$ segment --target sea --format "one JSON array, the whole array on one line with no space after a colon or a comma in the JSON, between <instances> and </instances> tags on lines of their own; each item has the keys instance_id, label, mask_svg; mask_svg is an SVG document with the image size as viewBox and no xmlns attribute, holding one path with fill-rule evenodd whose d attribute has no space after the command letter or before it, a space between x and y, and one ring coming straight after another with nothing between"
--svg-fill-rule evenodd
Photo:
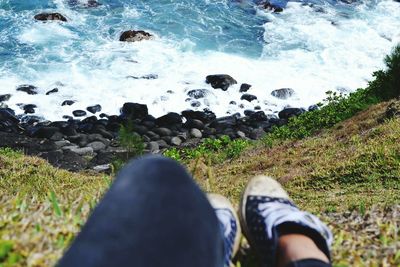
<instances>
[{"instance_id":1,"label":"sea","mask_svg":"<svg viewBox=\"0 0 400 267\"><path fill-rule=\"evenodd\" d=\"M37 106L35 115L47 120L59 120L66 115L71 116L73 110L84 110L89 106L99 104L105 114L118 114L124 102L133 102L147 104L150 114L160 116L168 112L180 112L187 109L201 110L208 109L222 116L256 108L272 114L286 107L307 107L323 100L328 90L346 94L368 85L374 71L385 68L384 59L400 41L400 2L392 0L331 0L269 1L274 5L284 8L282 12L262 9L259 1L219 0L97 0L102 5L87 8L87 0L0 0L0 95L11 94L11 98L5 103L18 114L23 114L23 104L33 104ZM238 82L227 90L214 89L204 81L209 74L228 74ZM125 30L143 30L152 34L155 38L138 42L120 42L119 37ZM34 20L34 16L43 12L59 12L67 18L67 22L54 21L44 22ZM294 95L286 99L280 99L271 95L272 91L281 88L293 88ZM244 83L252 85L248 93L256 96L257 100L250 102L241 99L240 86ZM39 94L33 95L15 91L17 87L24 84L35 85ZM192 89L207 89L206 97L194 100L187 96ZM63 100L75 100L74 105L60 106ZM59 89L57 93L45 94L55 88Z\"/></svg>"}]
</instances>

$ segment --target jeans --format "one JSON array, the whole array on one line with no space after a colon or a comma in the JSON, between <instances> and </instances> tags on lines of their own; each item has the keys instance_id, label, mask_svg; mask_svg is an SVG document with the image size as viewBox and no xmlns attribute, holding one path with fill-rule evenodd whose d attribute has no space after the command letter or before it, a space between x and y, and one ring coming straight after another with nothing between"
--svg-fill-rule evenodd
<instances>
[{"instance_id":1,"label":"jeans","mask_svg":"<svg viewBox=\"0 0 400 267\"><path fill-rule=\"evenodd\" d=\"M196 184L184 168L173 160L157 156L142 158L129 163L120 171L111 187L95 209L67 252L56 266L93 267L114 266L156 267L160 266L173 267L222 267L224 256L223 240L218 220L205 195ZM325 265L306 265L310 266L327 266ZM295 266L307 266L305 265L291 265Z\"/></svg>"}]
</instances>

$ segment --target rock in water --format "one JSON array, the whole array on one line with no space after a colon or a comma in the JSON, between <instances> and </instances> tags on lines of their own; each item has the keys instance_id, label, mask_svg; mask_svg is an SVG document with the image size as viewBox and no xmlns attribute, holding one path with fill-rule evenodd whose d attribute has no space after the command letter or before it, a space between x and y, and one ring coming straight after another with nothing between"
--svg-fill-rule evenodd
<instances>
[{"instance_id":1,"label":"rock in water","mask_svg":"<svg viewBox=\"0 0 400 267\"><path fill-rule=\"evenodd\" d=\"M97 105L87 107L87 111L88 111L94 114L101 111L102 109L101 105L97 104Z\"/></svg>"},{"instance_id":2,"label":"rock in water","mask_svg":"<svg viewBox=\"0 0 400 267\"><path fill-rule=\"evenodd\" d=\"M251 85L246 83L242 83L244 84L241 84L239 92L247 92L251 87Z\"/></svg>"},{"instance_id":3,"label":"rock in water","mask_svg":"<svg viewBox=\"0 0 400 267\"><path fill-rule=\"evenodd\" d=\"M58 88L55 88L51 90L47 92L46 91L46 95L51 95L49 94L57 93L59 91Z\"/></svg>"},{"instance_id":4,"label":"rock in water","mask_svg":"<svg viewBox=\"0 0 400 267\"><path fill-rule=\"evenodd\" d=\"M133 42L145 40L149 40L154 36L149 33L141 30L137 31L133 30L129 30L122 33L119 40L122 41L129 42Z\"/></svg>"},{"instance_id":5,"label":"rock in water","mask_svg":"<svg viewBox=\"0 0 400 267\"><path fill-rule=\"evenodd\" d=\"M62 21L66 22L67 20L64 16L59 13L41 13L34 16L34 19L41 21L55 20Z\"/></svg>"},{"instance_id":6,"label":"rock in water","mask_svg":"<svg viewBox=\"0 0 400 267\"><path fill-rule=\"evenodd\" d=\"M306 111L302 108L286 108L284 109L278 113L279 118L282 119L286 119L286 120L290 118L291 117L297 116L305 112Z\"/></svg>"},{"instance_id":7,"label":"rock in water","mask_svg":"<svg viewBox=\"0 0 400 267\"><path fill-rule=\"evenodd\" d=\"M87 113L85 111L81 110L75 110L74 112L73 110L73 115L76 117L81 117L86 116Z\"/></svg>"},{"instance_id":8,"label":"rock in water","mask_svg":"<svg viewBox=\"0 0 400 267\"><path fill-rule=\"evenodd\" d=\"M277 5L271 3L267 1L268 2L264 2L261 6L262 6L262 8L273 11L273 12L278 13L283 11L283 8Z\"/></svg>"},{"instance_id":9,"label":"rock in water","mask_svg":"<svg viewBox=\"0 0 400 267\"><path fill-rule=\"evenodd\" d=\"M271 94L273 96L280 99L287 99L292 96L294 95L295 91L293 89L289 88L280 88L282 89L277 89L272 91Z\"/></svg>"},{"instance_id":10,"label":"rock in water","mask_svg":"<svg viewBox=\"0 0 400 267\"><path fill-rule=\"evenodd\" d=\"M203 98L210 94L210 91L206 89L194 89L189 91L188 90L187 95L190 97L197 99Z\"/></svg>"},{"instance_id":11,"label":"rock in water","mask_svg":"<svg viewBox=\"0 0 400 267\"><path fill-rule=\"evenodd\" d=\"M20 91L21 91L26 93L30 95L36 95L37 93L37 87L36 87L32 85L22 85L20 86L15 90Z\"/></svg>"},{"instance_id":12,"label":"rock in water","mask_svg":"<svg viewBox=\"0 0 400 267\"><path fill-rule=\"evenodd\" d=\"M142 104L127 102L128 103L124 103L123 107L121 109L121 116L125 118L136 119L144 119L147 115L148 117L148 110L147 105L143 104Z\"/></svg>"},{"instance_id":13,"label":"rock in water","mask_svg":"<svg viewBox=\"0 0 400 267\"><path fill-rule=\"evenodd\" d=\"M6 94L4 95L0 95L0 102L4 102L7 101L11 98L11 94Z\"/></svg>"},{"instance_id":14,"label":"rock in water","mask_svg":"<svg viewBox=\"0 0 400 267\"><path fill-rule=\"evenodd\" d=\"M211 85L214 89L221 89L224 91L226 91L231 85L236 84L237 84L237 81L229 75L225 74L217 74L215 75L208 75L206 78L206 83Z\"/></svg>"},{"instance_id":15,"label":"rock in water","mask_svg":"<svg viewBox=\"0 0 400 267\"><path fill-rule=\"evenodd\" d=\"M253 95L249 94L244 94L241 96L241 100L246 100L250 102L252 102L252 101L257 99L257 97Z\"/></svg>"},{"instance_id":16,"label":"rock in water","mask_svg":"<svg viewBox=\"0 0 400 267\"><path fill-rule=\"evenodd\" d=\"M74 104L76 102L72 100L66 100L62 102L61 106L65 106L66 105L70 106Z\"/></svg>"},{"instance_id":17,"label":"rock in water","mask_svg":"<svg viewBox=\"0 0 400 267\"><path fill-rule=\"evenodd\" d=\"M94 0L90 0L83 6L88 7L98 7L102 5L102 4Z\"/></svg>"}]
</instances>

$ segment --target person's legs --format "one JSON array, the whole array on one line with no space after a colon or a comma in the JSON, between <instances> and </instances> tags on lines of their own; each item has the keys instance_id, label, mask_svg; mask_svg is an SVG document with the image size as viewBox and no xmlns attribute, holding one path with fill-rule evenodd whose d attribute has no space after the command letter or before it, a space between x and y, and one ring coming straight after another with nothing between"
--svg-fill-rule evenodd
<instances>
[{"instance_id":1,"label":"person's legs","mask_svg":"<svg viewBox=\"0 0 400 267\"><path fill-rule=\"evenodd\" d=\"M130 163L119 173L114 183L94 211L70 248L59 262L58 266L83 266L87 267L100 266L116 266L155 267L159 266L188 267L223 267L223 241L217 218L213 209L207 199L182 166L169 159L158 157L146 157Z\"/></svg>"},{"instance_id":2,"label":"person's legs","mask_svg":"<svg viewBox=\"0 0 400 267\"><path fill-rule=\"evenodd\" d=\"M329 229L316 216L298 209L289 198L286 192L274 179L263 176L259 176L252 179L246 188L242 199L240 215L243 230L245 235L253 249L260 255L265 266L294 266L323 267L330 266L330 255L329 248L332 241L332 235Z\"/></svg>"}]
</instances>

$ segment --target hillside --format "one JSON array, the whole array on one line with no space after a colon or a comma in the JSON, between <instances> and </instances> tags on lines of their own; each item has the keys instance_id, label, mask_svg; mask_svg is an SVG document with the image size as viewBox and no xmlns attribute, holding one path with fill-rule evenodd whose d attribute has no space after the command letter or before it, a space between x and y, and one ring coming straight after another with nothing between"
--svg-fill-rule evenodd
<instances>
[{"instance_id":1,"label":"hillside","mask_svg":"<svg viewBox=\"0 0 400 267\"><path fill-rule=\"evenodd\" d=\"M201 158L187 162L188 170L193 172L200 185L206 190L223 194L237 204L242 190L250 177L259 174L267 174L276 177L284 183L294 200L300 207L318 214L334 229L335 241L333 251L335 266L395 266L400 264L400 244L398 240L400 225L400 179L400 117L385 119L389 101L374 106L331 128L299 141L286 141L271 148L259 143L246 149L237 159L217 163ZM4 266L48 266L56 262L86 219L90 211L111 182L111 177L99 175L71 173L53 168L45 160L26 156L4 148L0 152L0 165L1 215L0 228L2 239L0 243L0 260ZM247 250L243 248L240 260L242 266L253 266L252 254L246 256Z\"/></svg>"}]
</instances>

